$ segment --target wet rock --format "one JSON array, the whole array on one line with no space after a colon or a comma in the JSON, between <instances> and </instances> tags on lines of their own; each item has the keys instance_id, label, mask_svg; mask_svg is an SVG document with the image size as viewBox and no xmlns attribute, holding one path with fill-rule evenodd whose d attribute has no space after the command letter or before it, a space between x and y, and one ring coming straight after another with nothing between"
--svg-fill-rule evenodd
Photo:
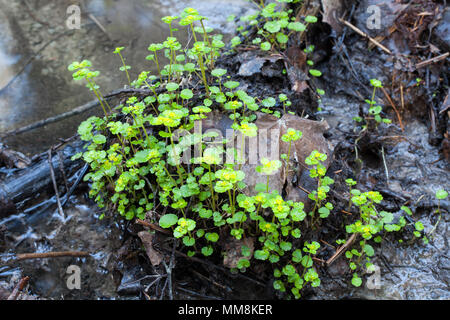
<instances>
[{"instance_id":1,"label":"wet rock","mask_svg":"<svg viewBox=\"0 0 450 320\"><path fill-rule=\"evenodd\" d=\"M439 41L441 45L445 46L444 47L443 49L447 51L450 50L450 9L447 7L444 12L442 18L439 23L435 29L435 34Z\"/></svg>"},{"instance_id":2,"label":"wet rock","mask_svg":"<svg viewBox=\"0 0 450 320\"><path fill-rule=\"evenodd\" d=\"M393 24L399 15L407 6L406 4L401 4L394 0L362 0L354 16L356 22L356 26L363 31L373 37L380 35L389 35L389 29ZM380 13L378 17L376 13L377 7Z\"/></svg>"},{"instance_id":3,"label":"wet rock","mask_svg":"<svg viewBox=\"0 0 450 320\"><path fill-rule=\"evenodd\" d=\"M137 279L136 275L137 273L135 269L130 269L132 270L125 270L125 271L122 277L121 282L117 289L117 293L120 295L126 296L131 295L136 295L140 293L142 289L142 285L141 285L140 281L136 281Z\"/></svg>"}]
</instances>

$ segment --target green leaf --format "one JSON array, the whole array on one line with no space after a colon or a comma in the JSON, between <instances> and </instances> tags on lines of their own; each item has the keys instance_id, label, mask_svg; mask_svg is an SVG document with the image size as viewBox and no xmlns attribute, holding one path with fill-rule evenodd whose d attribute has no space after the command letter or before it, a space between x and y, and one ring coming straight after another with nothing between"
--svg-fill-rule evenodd
<instances>
[{"instance_id":1,"label":"green leaf","mask_svg":"<svg viewBox=\"0 0 450 320\"><path fill-rule=\"evenodd\" d=\"M325 207L321 207L321 209L320 207L318 211L319 213L321 218L327 218L329 216L330 212L330 210L329 209Z\"/></svg>"},{"instance_id":2,"label":"green leaf","mask_svg":"<svg viewBox=\"0 0 450 320\"><path fill-rule=\"evenodd\" d=\"M448 194L448 192L443 189L436 191L436 194L435 195L437 199L442 200L447 198Z\"/></svg>"},{"instance_id":3,"label":"green leaf","mask_svg":"<svg viewBox=\"0 0 450 320\"><path fill-rule=\"evenodd\" d=\"M412 212L410 208L406 206L402 206L400 209L404 211L409 215L412 216Z\"/></svg>"},{"instance_id":4,"label":"green leaf","mask_svg":"<svg viewBox=\"0 0 450 320\"><path fill-rule=\"evenodd\" d=\"M314 16L309 16L311 15L307 16L306 15L305 22L310 23L315 23L319 20Z\"/></svg>"},{"instance_id":5,"label":"green leaf","mask_svg":"<svg viewBox=\"0 0 450 320\"><path fill-rule=\"evenodd\" d=\"M281 30L281 25L279 21L269 21L264 24L264 29L265 29L271 33L276 33Z\"/></svg>"},{"instance_id":6,"label":"green leaf","mask_svg":"<svg viewBox=\"0 0 450 320\"><path fill-rule=\"evenodd\" d=\"M264 250L256 250L254 253L254 255L255 259L262 260L266 260L268 259L270 254L268 254L270 253Z\"/></svg>"},{"instance_id":7,"label":"green leaf","mask_svg":"<svg viewBox=\"0 0 450 320\"><path fill-rule=\"evenodd\" d=\"M292 22L287 25L288 29L293 30L298 32L302 32L306 30L306 26L303 24L299 22Z\"/></svg>"},{"instance_id":8,"label":"green leaf","mask_svg":"<svg viewBox=\"0 0 450 320\"><path fill-rule=\"evenodd\" d=\"M211 242L217 242L219 238L219 235L216 233L206 233L205 236L206 239Z\"/></svg>"},{"instance_id":9,"label":"green leaf","mask_svg":"<svg viewBox=\"0 0 450 320\"><path fill-rule=\"evenodd\" d=\"M311 257L309 256L304 256L301 261L301 264L306 268L310 268L312 266L313 262Z\"/></svg>"},{"instance_id":10,"label":"green leaf","mask_svg":"<svg viewBox=\"0 0 450 320\"><path fill-rule=\"evenodd\" d=\"M98 134L100 135L95 135L93 138L93 142L96 144L102 144L106 143L106 137L104 135Z\"/></svg>"},{"instance_id":11,"label":"green leaf","mask_svg":"<svg viewBox=\"0 0 450 320\"><path fill-rule=\"evenodd\" d=\"M292 261L297 263L301 262L302 258L302 254L300 249L296 249L292 254Z\"/></svg>"},{"instance_id":12,"label":"green leaf","mask_svg":"<svg viewBox=\"0 0 450 320\"><path fill-rule=\"evenodd\" d=\"M213 248L210 246L204 246L206 247L202 247L201 251L204 256L208 256L212 255L213 251Z\"/></svg>"},{"instance_id":13,"label":"green leaf","mask_svg":"<svg viewBox=\"0 0 450 320\"><path fill-rule=\"evenodd\" d=\"M322 72L318 70L314 69L310 69L309 72L312 76L316 77L320 77L322 74Z\"/></svg>"},{"instance_id":14,"label":"green leaf","mask_svg":"<svg viewBox=\"0 0 450 320\"><path fill-rule=\"evenodd\" d=\"M271 45L270 43L266 41L267 42L264 42L260 44L261 50L265 51L269 51L271 49Z\"/></svg>"},{"instance_id":15,"label":"green leaf","mask_svg":"<svg viewBox=\"0 0 450 320\"><path fill-rule=\"evenodd\" d=\"M192 98L193 97L193 93L192 90L188 89L185 89L180 92L181 99L182 98L186 100L188 100Z\"/></svg>"},{"instance_id":16,"label":"green leaf","mask_svg":"<svg viewBox=\"0 0 450 320\"><path fill-rule=\"evenodd\" d=\"M364 252L365 252L367 256L372 257L374 254L374 250L372 246L368 244L367 243L364 247Z\"/></svg>"},{"instance_id":17,"label":"green leaf","mask_svg":"<svg viewBox=\"0 0 450 320\"><path fill-rule=\"evenodd\" d=\"M362 282L362 280L355 272L353 276L351 283L352 281L353 286L357 287L361 286Z\"/></svg>"},{"instance_id":18,"label":"green leaf","mask_svg":"<svg viewBox=\"0 0 450 320\"><path fill-rule=\"evenodd\" d=\"M424 226L422 222L420 221L419 221L415 223L415 228L417 231L421 231L424 230Z\"/></svg>"},{"instance_id":19,"label":"green leaf","mask_svg":"<svg viewBox=\"0 0 450 320\"><path fill-rule=\"evenodd\" d=\"M174 91L178 89L179 87L180 86L176 83L171 82L167 84L166 87L167 91Z\"/></svg>"},{"instance_id":20,"label":"green leaf","mask_svg":"<svg viewBox=\"0 0 450 320\"><path fill-rule=\"evenodd\" d=\"M184 236L182 240L183 240L183 244L186 246L193 246L195 243L195 239L188 236Z\"/></svg>"},{"instance_id":21,"label":"green leaf","mask_svg":"<svg viewBox=\"0 0 450 320\"><path fill-rule=\"evenodd\" d=\"M211 71L211 75L213 75L215 77L221 77L227 73L227 70L225 69L217 68Z\"/></svg>"},{"instance_id":22,"label":"green leaf","mask_svg":"<svg viewBox=\"0 0 450 320\"><path fill-rule=\"evenodd\" d=\"M237 268L241 269L246 268L248 268L250 266L250 262L246 259L240 259L237 264Z\"/></svg>"},{"instance_id":23,"label":"green leaf","mask_svg":"<svg viewBox=\"0 0 450 320\"><path fill-rule=\"evenodd\" d=\"M174 214L167 214L163 216L162 216L159 221L159 225L163 228L169 228L174 225L178 222L178 217Z\"/></svg>"},{"instance_id":24,"label":"green leaf","mask_svg":"<svg viewBox=\"0 0 450 320\"><path fill-rule=\"evenodd\" d=\"M273 97L269 97L267 98L262 101L262 105L267 108L269 108L275 106L276 102L276 101Z\"/></svg>"},{"instance_id":25,"label":"green leaf","mask_svg":"<svg viewBox=\"0 0 450 320\"><path fill-rule=\"evenodd\" d=\"M286 242L282 241L280 244L281 249L284 251L290 251L292 248L292 243L288 242Z\"/></svg>"}]
</instances>

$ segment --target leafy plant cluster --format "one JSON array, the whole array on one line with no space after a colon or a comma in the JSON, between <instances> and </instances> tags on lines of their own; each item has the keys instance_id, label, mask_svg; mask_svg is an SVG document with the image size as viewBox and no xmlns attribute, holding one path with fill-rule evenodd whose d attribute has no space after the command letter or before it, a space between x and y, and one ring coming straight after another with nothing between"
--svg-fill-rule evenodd
<instances>
[{"instance_id":1,"label":"leafy plant cluster","mask_svg":"<svg viewBox=\"0 0 450 320\"><path fill-rule=\"evenodd\" d=\"M279 112L272 110L277 101L272 96L261 100L238 88L240 83L227 77L227 70L215 67L215 62L225 44L220 34L214 34L204 23L205 19L195 9L187 8L178 17L168 16L162 19L169 27L170 35L164 42L151 44L148 48L150 54L147 59L153 62L157 70L156 76L145 70L133 82L120 46L115 51L123 65L119 69L125 73L130 87L147 90L145 97L131 96L123 104L111 109L95 80L99 75L88 60L73 63L69 66L75 80L83 80L98 99L104 113L103 117L93 116L80 124L78 132L82 140L86 142L85 151L75 155L73 159L81 158L91 166L83 180L92 182L89 194L104 211L117 212L126 219L151 219L162 227L172 231L175 238L180 238L190 256L198 254L210 256L217 252L219 242L228 241L232 237L238 240L251 237L257 240L254 252L243 244L241 249L243 258L237 262L237 268L244 272L255 261L269 261L274 267L274 288L299 298L303 288L308 285L315 287L320 286L320 279L313 262L321 250L318 241L302 241L302 229L307 225L316 227L331 214L334 208L329 198L330 187L334 182L326 173L325 163L327 156L315 150L305 161L311 177L317 181L317 188L308 195L314 204L306 212L304 203L284 200L277 190L270 190L270 177L283 167L289 173L293 144L302 138L302 132L289 128L281 140L288 145L288 153L281 156L281 160L262 159L255 171L265 177L265 183L256 184L254 197L246 195L245 173L242 169L244 150L231 150L238 162L234 164L223 163L225 141L208 142L215 134L191 133L196 121L204 119L214 110L220 110L231 118L235 136L244 138L257 136L258 129L254 122L257 110L281 116ZM383 231L394 231L404 223L392 224L392 214L376 210L375 205L383 200L378 192L362 192L351 188L350 203L359 211L359 220L345 227L348 233L362 235L361 249L354 249L347 256L350 260L350 268L355 271L353 283L358 284L356 269L360 268L364 256L368 260L373 254L373 247L367 242ZM261 15L265 23L261 36L272 46L283 46L285 38L279 33L305 30L290 18L291 12L277 12L272 4L265 6L261 1ZM192 47L184 48L175 36L176 23L189 29L194 39ZM199 146L202 152L187 163L182 161L186 151ZM286 95L277 97L285 112L290 103ZM195 89L184 79L196 79L199 83ZM307 18L305 23L314 23L313 18ZM180 130L188 134L178 137Z\"/></svg>"},{"instance_id":2,"label":"leafy plant cluster","mask_svg":"<svg viewBox=\"0 0 450 320\"><path fill-rule=\"evenodd\" d=\"M387 118L382 118L382 110L383 112L382 106L378 105L375 99L377 89L383 88L382 82L377 79L370 79L370 83L373 88L373 91L371 99L366 99L365 101L369 106L368 112L366 116L362 117L358 116L353 118L354 121L361 124L362 129L361 132L368 130L371 123L375 123L375 127L378 127L379 124L384 123L389 124L393 122Z\"/></svg>"}]
</instances>

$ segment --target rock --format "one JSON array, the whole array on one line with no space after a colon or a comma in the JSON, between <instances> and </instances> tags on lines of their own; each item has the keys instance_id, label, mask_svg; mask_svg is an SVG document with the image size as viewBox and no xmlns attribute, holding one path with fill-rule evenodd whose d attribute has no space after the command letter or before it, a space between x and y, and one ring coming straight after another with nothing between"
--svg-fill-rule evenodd
<instances>
[{"instance_id":1,"label":"rock","mask_svg":"<svg viewBox=\"0 0 450 320\"><path fill-rule=\"evenodd\" d=\"M136 276L135 278L136 272L133 271L135 270L125 270L125 271L121 280L121 282L117 289L117 293L120 295L134 295L139 294L142 288L140 281L136 281Z\"/></svg>"},{"instance_id":2,"label":"rock","mask_svg":"<svg viewBox=\"0 0 450 320\"><path fill-rule=\"evenodd\" d=\"M448 7L447 7L444 12L441 20L435 29L435 34L441 44L441 45L445 46L444 50L446 51L450 50L450 11Z\"/></svg>"},{"instance_id":3,"label":"rock","mask_svg":"<svg viewBox=\"0 0 450 320\"><path fill-rule=\"evenodd\" d=\"M408 5L399 3L394 0L362 0L360 3L354 17L357 22L356 26L363 31L373 37L380 35L389 35L389 29L394 23L400 14ZM374 7L378 7L379 11L379 17L376 12Z\"/></svg>"}]
</instances>

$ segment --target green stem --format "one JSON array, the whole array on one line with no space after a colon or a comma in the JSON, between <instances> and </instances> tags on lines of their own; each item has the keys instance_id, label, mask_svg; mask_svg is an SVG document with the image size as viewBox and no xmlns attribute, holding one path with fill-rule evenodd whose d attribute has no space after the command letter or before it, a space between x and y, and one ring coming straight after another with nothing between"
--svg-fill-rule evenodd
<instances>
[{"instance_id":1,"label":"green stem","mask_svg":"<svg viewBox=\"0 0 450 320\"><path fill-rule=\"evenodd\" d=\"M287 158L286 174L286 177L288 177L289 171L290 158L291 150L292 141L289 141L288 153Z\"/></svg>"},{"instance_id":2,"label":"green stem","mask_svg":"<svg viewBox=\"0 0 450 320\"><path fill-rule=\"evenodd\" d=\"M178 163L176 161L175 163L177 168L177 172L181 180L182 184L184 184L184 181L183 177L181 173L181 169ZM170 136L170 139L173 151L175 153L175 148L171 130L169 126L168 128ZM175 154L174 155L175 158Z\"/></svg>"},{"instance_id":3,"label":"green stem","mask_svg":"<svg viewBox=\"0 0 450 320\"><path fill-rule=\"evenodd\" d=\"M125 72L130 86L131 88L131 80L129 74L127 70L127 67L123 58L123 57L119 51L119 56L122 62L124 69Z\"/></svg>"},{"instance_id":4,"label":"green stem","mask_svg":"<svg viewBox=\"0 0 450 320\"><path fill-rule=\"evenodd\" d=\"M213 188L211 179L210 178L209 181L209 185L211 193L213 205L213 210L216 211L215 197L214 190ZM211 165L208 164L208 168L210 177L211 178L212 174L211 169Z\"/></svg>"}]
</instances>

